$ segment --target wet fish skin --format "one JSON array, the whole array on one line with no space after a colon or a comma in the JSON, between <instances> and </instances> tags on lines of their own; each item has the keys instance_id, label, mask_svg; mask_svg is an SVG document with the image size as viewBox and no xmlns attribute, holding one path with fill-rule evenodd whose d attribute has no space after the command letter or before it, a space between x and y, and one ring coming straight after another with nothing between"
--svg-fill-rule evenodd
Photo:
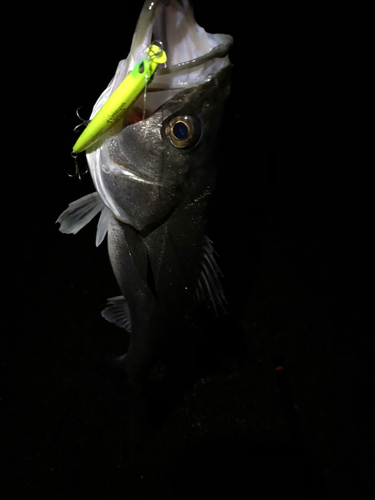
<instances>
[{"instance_id":1,"label":"wet fish skin","mask_svg":"<svg viewBox=\"0 0 375 500\"><path fill-rule=\"evenodd\" d=\"M117 281L130 310L131 331L129 347L122 364L131 380L140 384L145 382L150 367L163 350L194 327L192 321L193 299L198 279L205 241L207 206L215 184L217 135L225 102L229 93L231 67L227 67L209 81L193 89L181 92L163 106L149 119L126 128L114 139L109 142L108 153L109 160L114 159L120 170L130 164L136 173L154 180L154 184L140 182L113 172L104 177L108 189L127 212L133 223L133 227L118 220L112 215L108 231L108 247L111 264ZM200 124L201 134L199 141L194 147L184 151L175 148L160 130L175 114L194 116ZM145 130L152 135L151 141L142 146L142 166L138 168L136 148L129 152L128 140L140 145L140 139L145 136Z\"/></svg>"},{"instance_id":2,"label":"wet fish skin","mask_svg":"<svg viewBox=\"0 0 375 500\"><path fill-rule=\"evenodd\" d=\"M125 212L133 227L140 231L161 221L179 205L191 203L207 189L212 189L215 175L215 144L225 100L229 94L230 67L226 67L209 81L195 88L191 88L178 94L159 109L149 118L124 128L118 135L108 140L101 150L102 182L116 204ZM174 116L188 116L193 118L198 134L197 142L184 150L174 147L166 136L166 128Z\"/></svg>"}]
</instances>

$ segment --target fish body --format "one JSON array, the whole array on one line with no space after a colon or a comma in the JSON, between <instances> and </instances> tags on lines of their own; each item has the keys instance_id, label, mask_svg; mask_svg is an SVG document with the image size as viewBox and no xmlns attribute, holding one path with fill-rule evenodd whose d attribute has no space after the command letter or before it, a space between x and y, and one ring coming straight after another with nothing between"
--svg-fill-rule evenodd
<instances>
[{"instance_id":1,"label":"fish body","mask_svg":"<svg viewBox=\"0 0 375 500\"><path fill-rule=\"evenodd\" d=\"M109 300L103 317L131 331L128 351L120 363L133 385L143 385L153 363L166 348L193 328L192 312L197 301L206 300L216 309L223 307L224 297L211 241L206 236L207 207L215 185L217 145L217 138L225 102L229 94L231 66L227 54L232 41L230 35L210 35L197 25L189 2L182 0L145 2L133 39L132 47L127 60L121 62L115 76L94 107L93 118L132 68L142 60L144 52L154 39L160 40L168 58L167 65L159 67L148 89L146 110L141 97L127 114L87 150L87 159L97 192L73 203L59 218L61 232L74 233L101 211L97 235L98 245L108 233L109 258L122 295Z\"/></svg>"}]
</instances>

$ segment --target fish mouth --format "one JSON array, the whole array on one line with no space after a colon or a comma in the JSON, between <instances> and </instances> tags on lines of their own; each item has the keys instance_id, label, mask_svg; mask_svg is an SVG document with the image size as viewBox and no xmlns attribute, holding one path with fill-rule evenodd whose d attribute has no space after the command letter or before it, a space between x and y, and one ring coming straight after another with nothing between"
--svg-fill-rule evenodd
<instances>
[{"instance_id":1,"label":"fish mouth","mask_svg":"<svg viewBox=\"0 0 375 500\"><path fill-rule=\"evenodd\" d=\"M208 33L196 22L192 6L189 0L146 0L144 4L137 23L128 57L120 62L113 79L96 103L89 118L92 119L111 94L115 91L132 69L145 58L147 54L146 50L156 40L160 42L163 49L167 55L167 63L159 66L151 83L147 84L147 101L142 94L132 106L138 115L141 108L143 117L148 117L158 108L178 92L190 87L195 87L202 83L209 81L222 69L230 64L228 53L233 43L233 37L227 34L214 34ZM130 116L123 123L123 127L139 121L139 117L132 120Z\"/></svg>"},{"instance_id":2,"label":"fish mouth","mask_svg":"<svg viewBox=\"0 0 375 500\"><path fill-rule=\"evenodd\" d=\"M133 39L129 59L134 59L134 65L143 59L146 50L154 40L160 41L167 56L167 63L158 70L152 83L149 87L149 91L180 89L196 85L200 82L206 81L209 76L216 73L229 62L227 55L234 39L229 35L223 34L211 34L206 32L195 20L193 8L189 0L147 0L144 5L139 18Z\"/></svg>"},{"instance_id":3,"label":"fish mouth","mask_svg":"<svg viewBox=\"0 0 375 500\"><path fill-rule=\"evenodd\" d=\"M195 86L209 80L224 67L230 64L228 53L233 43L233 37L227 34L214 34L208 33L196 22L192 6L189 0L147 0L144 4L137 23L128 57L120 62L111 86L110 93L114 92L131 70L146 57L148 47L156 40L160 42L167 55L167 63L159 66L152 81L147 87L147 94L160 93L158 98L148 99L146 112L150 114L178 91ZM135 104L143 109L143 95ZM92 116L98 111L95 105Z\"/></svg>"}]
</instances>

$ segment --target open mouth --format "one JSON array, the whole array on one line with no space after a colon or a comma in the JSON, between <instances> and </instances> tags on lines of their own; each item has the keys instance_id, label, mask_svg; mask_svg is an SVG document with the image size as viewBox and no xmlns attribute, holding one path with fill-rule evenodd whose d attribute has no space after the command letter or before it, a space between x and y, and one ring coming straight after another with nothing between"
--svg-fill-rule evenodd
<instances>
[{"instance_id":1,"label":"open mouth","mask_svg":"<svg viewBox=\"0 0 375 500\"><path fill-rule=\"evenodd\" d=\"M152 1L148 0L144 6L139 19L133 40L130 55L134 57L135 62L139 62L138 58L142 59L147 48L154 39L161 42L168 59L165 67L159 69L153 82L150 86L150 90L182 89L194 85L201 81L205 81L209 75L215 73L230 62L227 55L233 41L231 35L219 34L209 34L200 26L196 23L192 7L188 0L162 0Z\"/></svg>"},{"instance_id":2,"label":"open mouth","mask_svg":"<svg viewBox=\"0 0 375 500\"><path fill-rule=\"evenodd\" d=\"M145 58L146 50L154 40L158 40L167 55L167 64L159 66L152 82L147 87L147 102L145 108L144 97L140 96L135 104L135 108L142 108L148 117L151 114L177 92L187 88L195 86L208 80L230 62L227 55L234 39L228 34L209 34L195 20L192 6L188 0L146 0L140 14L133 38L130 52L127 58L119 63L115 76L106 93L106 98L113 93L132 69ZM93 116L102 104L100 98L93 110Z\"/></svg>"}]
</instances>

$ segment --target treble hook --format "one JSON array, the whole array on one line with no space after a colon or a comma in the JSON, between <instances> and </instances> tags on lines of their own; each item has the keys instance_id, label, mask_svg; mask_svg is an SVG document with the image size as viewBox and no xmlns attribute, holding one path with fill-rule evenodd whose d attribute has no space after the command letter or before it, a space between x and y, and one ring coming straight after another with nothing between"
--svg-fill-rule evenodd
<instances>
[{"instance_id":1,"label":"treble hook","mask_svg":"<svg viewBox=\"0 0 375 500\"><path fill-rule=\"evenodd\" d=\"M78 108L77 107L76 113L77 117L81 120L82 123L78 124L74 129L74 130L72 131L77 132L80 127L85 126L85 127L89 124L91 120L86 120L82 118L79 114L79 110L83 107L82 106Z\"/></svg>"},{"instance_id":2,"label":"treble hook","mask_svg":"<svg viewBox=\"0 0 375 500\"><path fill-rule=\"evenodd\" d=\"M77 153L73 151L72 150L71 155L74 160L75 166L75 173L73 174L69 174L68 170L67 173L67 175L72 178L78 176L78 178L81 182L82 179L82 176L88 173L88 169L86 166L86 170L83 172L80 171L77 158L78 158L78 153Z\"/></svg>"}]
</instances>

